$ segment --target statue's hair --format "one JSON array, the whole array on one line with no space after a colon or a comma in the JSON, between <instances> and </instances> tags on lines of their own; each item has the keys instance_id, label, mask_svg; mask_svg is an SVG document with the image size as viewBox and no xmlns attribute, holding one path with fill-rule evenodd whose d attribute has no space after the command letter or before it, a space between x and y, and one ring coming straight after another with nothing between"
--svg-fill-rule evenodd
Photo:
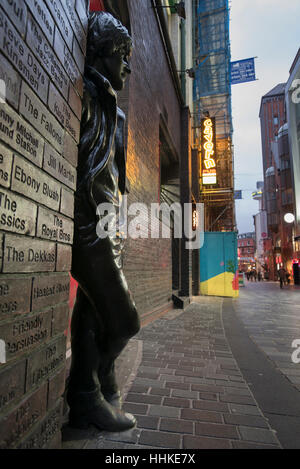
<instances>
[{"instance_id":1,"label":"statue's hair","mask_svg":"<svg viewBox=\"0 0 300 469\"><path fill-rule=\"evenodd\" d=\"M132 40L125 26L118 20L110 14L106 12L94 12L89 14L89 21L87 43L87 54L86 58L88 63L93 63L95 55L106 57L111 55L115 51L124 48L127 55L129 55L132 47Z\"/></svg>"}]
</instances>

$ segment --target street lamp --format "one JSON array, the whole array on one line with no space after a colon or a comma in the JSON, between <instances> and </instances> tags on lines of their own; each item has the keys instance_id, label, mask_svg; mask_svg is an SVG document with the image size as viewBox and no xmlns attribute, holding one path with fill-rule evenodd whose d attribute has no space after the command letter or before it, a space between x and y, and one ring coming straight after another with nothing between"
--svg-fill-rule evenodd
<instances>
[{"instance_id":1,"label":"street lamp","mask_svg":"<svg viewBox=\"0 0 300 469\"><path fill-rule=\"evenodd\" d=\"M287 223L293 223L295 220L295 216L291 213L286 213L284 216L284 221Z\"/></svg>"}]
</instances>

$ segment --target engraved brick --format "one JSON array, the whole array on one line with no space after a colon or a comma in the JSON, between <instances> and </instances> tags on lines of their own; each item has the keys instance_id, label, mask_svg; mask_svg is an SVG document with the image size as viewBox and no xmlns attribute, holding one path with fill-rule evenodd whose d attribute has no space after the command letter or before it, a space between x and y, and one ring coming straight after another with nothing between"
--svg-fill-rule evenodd
<instances>
[{"instance_id":1,"label":"engraved brick","mask_svg":"<svg viewBox=\"0 0 300 469\"><path fill-rule=\"evenodd\" d=\"M9 319L11 315L28 313L30 310L31 293L32 285L32 276L21 276L9 275L11 276L0 275L0 320L5 319Z\"/></svg>"},{"instance_id":2,"label":"engraved brick","mask_svg":"<svg viewBox=\"0 0 300 469\"><path fill-rule=\"evenodd\" d=\"M25 0L31 11L34 17L42 28L50 42L53 46L54 38L54 22L49 11L44 2L42 2L35 0Z\"/></svg>"},{"instance_id":3,"label":"engraved brick","mask_svg":"<svg viewBox=\"0 0 300 469\"><path fill-rule=\"evenodd\" d=\"M45 0L45 4L46 3L53 17L55 22L63 36L67 44L70 49L72 48L73 32L70 24L63 9L60 0ZM56 35L57 29L55 33Z\"/></svg>"},{"instance_id":4,"label":"engraved brick","mask_svg":"<svg viewBox=\"0 0 300 469\"><path fill-rule=\"evenodd\" d=\"M36 352L29 357L28 360L26 382L26 392L38 385L44 380L55 373L65 362L66 350L66 338L62 336L49 343L38 352Z\"/></svg>"},{"instance_id":5,"label":"engraved brick","mask_svg":"<svg viewBox=\"0 0 300 469\"><path fill-rule=\"evenodd\" d=\"M37 212L37 206L33 203L19 196L8 190L0 189L0 229L20 234L35 236L35 231Z\"/></svg>"},{"instance_id":6,"label":"engraved brick","mask_svg":"<svg viewBox=\"0 0 300 469\"><path fill-rule=\"evenodd\" d=\"M69 274L62 273L64 274L49 274L41 275L34 277L33 281L32 300L32 310L35 311L40 310L51 305L67 301L69 297L70 285L70 279Z\"/></svg>"},{"instance_id":7,"label":"engraved brick","mask_svg":"<svg viewBox=\"0 0 300 469\"><path fill-rule=\"evenodd\" d=\"M64 127L74 139L78 144L80 135L80 123L71 109L64 99L63 99L54 86L50 84L48 104L50 109Z\"/></svg>"},{"instance_id":8,"label":"engraved brick","mask_svg":"<svg viewBox=\"0 0 300 469\"><path fill-rule=\"evenodd\" d=\"M60 202L60 186L58 182L22 158L15 155L14 159L12 181L11 186L13 190L30 198L55 210L58 210Z\"/></svg>"},{"instance_id":9,"label":"engraved brick","mask_svg":"<svg viewBox=\"0 0 300 469\"><path fill-rule=\"evenodd\" d=\"M70 83L69 92L69 104L75 114L79 120L81 120L82 108L82 104L81 100L79 96L75 90L74 86L71 84Z\"/></svg>"},{"instance_id":10,"label":"engraved brick","mask_svg":"<svg viewBox=\"0 0 300 469\"><path fill-rule=\"evenodd\" d=\"M42 167L42 160L44 145L44 141L38 133L7 104L2 104L0 110L0 118L1 122L0 131L0 139L19 152L26 158L33 162L36 166Z\"/></svg>"},{"instance_id":11,"label":"engraved brick","mask_svg":"<svg viewBox=\"0 0 300 469\"><path fill-rule=\"evenodd\" d=\"M65 159L54 150L50 145L46 144L45 147L44 161L43 165L45 170L54 177L75 191L76 187L77 173L75 168Z\"/></svg>"},{"instance_id":12,"label":"engraved brick","mask_svg":"<svg viewBox=\"0 0 300 469\"><path fill-rule=\"evenodd\" d=\"M43 418L46 411L47 387L46 384L21 402L17 408L0 420L0 449L8 449L13 448L18 444L22 437L26 435L39 419Z\"/></svg>"},{"instance_id":13,"label":"engraved brick","mask_svg":"<svg viewBox=\"0 0 300 469\"><path fill-rule=\"evenodd\" d=\"M0 8L0 48L8 59L16 68L21 75L30 85L43 101L46 103L48 91L49 79L45 72L41 66L14 27L2 10Z\"/></svg>"},{"instance_id":14,"label":"engraved brick","mask_svg":"<svg viewBox=\"0 0 300 469\"><path fill-rule=\"evenodd\" d=\"M64 366L61 370L52 377L49 379L48 394L48 400L47 407L48 409L52 409L57 402L58 399L61 398L64 392L65 386L65 377L66 371Z\"/></svg>"},{"instance_id":15,"label":"engraved brick","mask_svg":"<svg viewBox=\"0 0 300 469\"><path fill-rule=\"evenodd\" d=\"M35 428L18 446L18 449L45 449L43 448L52 449L60 449L61 445L61 431L60 433L62 414L62 403L60 402L54 409L50 411L44 419Z\"/></svg>"},{"instance_id":16,"label":"engraved brick","mask_svg":"<svg viewBox=\"0 0 300 469\"><path fill-rule=\"evenodd\" d=\"M4 241L5 237L3 233L0 233L0 247L1 245L0 254L0 270L2 273L3 267L4 251Z\"/></svg>"},{"instance_id":17,"label":"engraved brick","mask_svg":"<svg viewBox=\"0 0 300 469\"><path fill-rule=\"evenodd\" d=\"M16 272L39 272L54 271L56 258L55 254L56 248L55 244L47 241L33 240L29 238L10 235L5 235L4 253L3 260L3 272L13 273Z\"/></svg>"},{"instance_id":18,"label":"engraved brick","mask_svg":"<svg viewBox=\"0 0 300 469\"><path fill-rule=\"evenodd\" d=\"M57 55L64 67L70 79L75 86L81 96L82 96L83 92L82 83L82 78L79 70L72 55L65 42L61 34L56 29L54 47Z\"/></svg>"},{"instance_id":19,"label":"engraved brick","mask_svg":"<svg viewBox=\"0 0 300 469\"><path fill-rule=\"evenodd\" d=\"M19 92L21 84L21 79L19 74L15 70L4 56L0 53L0 79L5 81L5 100L11 104L14 108L18 109L18 104Z\"/></svg>"},{"instance_id":20,"label":"engraved brick","mask_svg":"<svg viewBox=\"0 0 300 469\"><path fill-rule=\"evenodd\" d=\"M72 247L67 245L57 244L57 256L56 271L59 272L68 272L71 270L72 258Z\"/></svg>"},{"instance_id":21,"label":"engraved brick","mask_svg":"<svg viewBox=\"0 0 300 469\"><path fill-rule=\"evenodd\" d=\"M73 233L74 225L73 221L69 219L62 216L56 212L49 211L49 210L39 206L37 228L37 237L47 239L51 241L57 241L68 244L73 244ZM0 204L1 202L1 190L0 192Z\"/></svg>"},{"instance_id":22,"label":"engraved brick","mask_svg":"<svg viewBox=\"0 0 300 469\"><path fill-rule=\"evenodd\" d=\"M67 332L67 330L69 322L69 304L67 303L63 303L65 304L56 305L53 309L52 333L52 337Z\"/></svg>"},{"instance_id":23,"label":"engraved brick","mask_svg":"<svg viewBox=\"0 0 300 469\"><path fill-rule=\"evenodd\" d=\"M11 179L12 167L13 155L12 151L5 147L4 145L0 144L0 185L5 187L8 188L10 187Z\"/></svg>"},{"instance_id":24,"label":"engraved brick","mask_svg":"<svg viewBox=\"0 0 300 469\"><path fill-rule=\"evenodd\" d=\"M24 36L25 32L26 25L27 9L22 0L2 0L1 5L2 7L6 12L8 16L11 20L12 22L19 31L22 36Z\"/></svg>"},{"instance_id":25,"label":"engraved brick","mask_svg":"<svg viewBox=\"0 0 300 469\"><path fill-rule=\"evenodd\" d=\"M76 37L74 38L73 47L73 55L80 72L82 74L84 73L85 63L85 58L82 52Z\"/></svg>"},{"instance_id":26,"label":"engraved brick","mask_svg":"<svg viewBox=\"0 0 300 469\"><path fill-rule=\"evenodd\" d=\"M76 0L76 9L79 18L83 27L85 34L87 33L88 25L88 18L86 8L86 4L84 0Z\"/></svg>"},{"instance_id":27,"label":"engraved brick","mask_svg":"<svg viewBox=\"0 0 300 469\"><path fill-rule=\"evenodd\" d=\"M31 90L25 82L23 82L21 87L20 104L20 112L57 150L62 154L64 139L64 131L62 127L55 118L42 103L36 95Z\"/></svg>"},{"instance_id":28,"label":"engraved brick","mask_svg":"<svg viewBox=\"0 0 300 469\"><path fill-rule=\"evenodd\" d=\"M0 411L3 412L7 406L11 405L15 400L21 398L25 391L25 382L26 360L22 360L12 366L6 367L0 374Z\"/></svg>"},{"instance_id":29,"label":"engraved brick","mask_svg":"<svg viewBox=\"0 0 300 469\"><path fill-rule=\"evenodd\" d=\"M64 144L63 155L66 160L72 164L72 166L77 167L78 159L78 148L75 141L71 137L68 132L65 133Z\"/></svg>"},{"instance_id":30,"label":"engraved brick","mask_svg":"<svg viewBox=\"0 0 300 469\"><path fill-rule=\"evenodd\" d=\"M66 74L62 65L53 51L51 45L45 36L37 23L31 15L29 14L26 40L29 47L31 48L35 55L48 73L65 98L67 98L70 80Z\"/></svg>"},{"instance_id":31,"label":"engraved brick","mask_svg":"<svg viewBox=\"0 0 300 469\"><path fill-rule=\"evenodd\" d=\"M64 8L73 30L83 52L85 52L86 48L86 36L80 21L79 20L75 7L75 0L65 0L62 4Z\"/></svg>"},{"instance_id":32,"label":"engraved brick","mask_svg":"<svg viewBox=\"0 0 300 469\"><path fill-rule=\"evenodd\" d=\"M43 342L51 337L51 328L53 311L50 309L42 313L21 316L23 318L16 321L3 324L0 327L0 337L5 341L6 353L6 362L25 352L39 345Z\"/></svg>"},{"instance_id":33,"label":"engraved brick","mask_svg":"<svg viewBox=\"0 0 300 469\"><path fill-rule=\"evenodd\" d=\"M61 194L61 199L60 212L70 217L74 217L74 193L62 187Z\"/></svg>"}]
</instances>

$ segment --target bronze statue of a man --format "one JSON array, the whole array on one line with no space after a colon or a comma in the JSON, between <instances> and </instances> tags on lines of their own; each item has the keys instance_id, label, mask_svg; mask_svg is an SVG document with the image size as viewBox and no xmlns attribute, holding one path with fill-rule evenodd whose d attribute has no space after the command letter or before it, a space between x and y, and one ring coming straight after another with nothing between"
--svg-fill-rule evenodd
<instances>
[{"instance_id":1,"label":"bronze statue of a man","mask_svg":"<svg viewBox=\"0 0 300 469\"><path fill-rule=\"evenodd\" d=\"M133 427L136 422L134 416L121 410L121 395L116 382L114 367L115 360L124 348L131 337L139 331L140 323L134 302L131 296L123 273L121 260L123 241L119 233L105 238L98 238L96 229L99 218L97 208L99 204L111 204L118 218L121 198L125 191L126 175L126 160L124 146L124 127L125 117L122 111L118 108L115 90L121 90L130 71L128 61L132 47L132 42L126 28L110 14L101 12L90 14L86 63L84 78L84 91L78 166L78 179L75 197L75 219L72 274L79 284L71 325L72 360L67 392L67 401L70 407L69 422L71 426L82 428L92 423L101 430L114 431L122 431Z\"/></svg>"}]
</instances>

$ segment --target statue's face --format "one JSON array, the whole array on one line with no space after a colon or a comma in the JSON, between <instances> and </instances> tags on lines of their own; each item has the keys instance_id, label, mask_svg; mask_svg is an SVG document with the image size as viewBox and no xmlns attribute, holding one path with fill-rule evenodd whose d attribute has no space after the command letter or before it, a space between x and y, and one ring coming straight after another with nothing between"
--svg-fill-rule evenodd
<instances>
[{"instance_id":1,"label":"statue's face","mask_svg":"<svg viewBox=\"0 0 300 469\"><path fill-rule=\"evenodd\" d=\"M124 86L127 76L131 72L128 61L129 58L125 50L120 49L113 52L110 56L106 57L101 57L101 73L108 79L112 86L116 91L122 90Z\"/></svg>"}]
</instances>

